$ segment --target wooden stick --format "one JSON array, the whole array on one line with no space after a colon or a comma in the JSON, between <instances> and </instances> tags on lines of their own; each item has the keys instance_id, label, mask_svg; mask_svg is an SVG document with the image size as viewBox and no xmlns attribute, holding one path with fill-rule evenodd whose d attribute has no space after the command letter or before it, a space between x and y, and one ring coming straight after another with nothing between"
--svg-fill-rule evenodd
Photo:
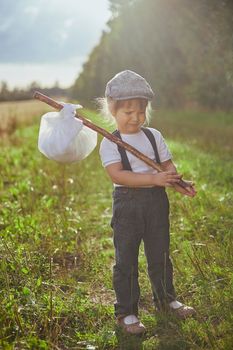
<instances>
[{"instance_id":1,"label":"wooden stick","mask_svg":"<svg viewBox=\"0 0 233 350\"><path fill-rule=\"evenodd\" d=\"M104 129L94 124L85 118L80 114L76 112L75 117L78 118L83 121L83 124L93 130L102 135L111 141L122 147L131 153L151 167L159 172L163 171L160 165L160 164L149 158L145 155L127 143L123 141L114 135L110 133ZM58 110L61 110L64 106L51 98L37 91L36 91L33 96L34 98L39 100L45 103ZM185 188L191 186L183 180L179 180L178 185L185 189Z\"/></svg>"}]
</instances>

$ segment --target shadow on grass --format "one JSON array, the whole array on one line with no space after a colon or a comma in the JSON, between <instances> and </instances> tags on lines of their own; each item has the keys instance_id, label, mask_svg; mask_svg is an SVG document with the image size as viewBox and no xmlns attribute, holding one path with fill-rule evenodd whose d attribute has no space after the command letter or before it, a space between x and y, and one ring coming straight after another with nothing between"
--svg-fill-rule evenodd
<instances>
[{"instance_id":1,"label":"shadow on grass","mask_svg":"<svg viewBox=\"0 0 233 350\"><path fill-rule=\"evenodd\" d=\"M115 331L116 336L118 343L118 348L116 349L123 350L142 350L143 348L143 341L145 338L145 336L133 335L131 335L127 334L117 327L116 326Z\"/></svg>"},{"instance_id":2,"label":"shadow on grass","mask_svg":"<svg viewBox=\"0 0 233 350\"><path fill-rule=\"evenodd\" d=\"M159 320L155 328L155 332L157 340L156 347L155 349L160 350L186 350L190 349L190 344L186 344L188 343L182 338L181 333L182 335L182 330L180 322L168 322L168 320Z\"/></svg>"},{"instance_id":3,"label":"shadow on grass","mask_svg":"<svg viewBox=\"0 0 233 350\"><path fill-rule=\"evenodd\" d=\"M150 329L147 340L142 344L144 345L143 349L164 350L190 350L194 348L194 347L199 348L198 346L207 345L206 341L202 339L201 335L198 335L198 330L196 333L195 329L191 330L194 325L196 318L195 316L182 320L168 312L163 313L156 316L156 324ZM184 332L184 323L189 323L185 326L190 329L190 334L188 338Z\"/></svg>"},{"instance_id":4,"label":"shadow on grass","mask_svg":"<svg viewBox=\"0 0 233 350\"><path fill-rule=\"evenodd\" d=\"M117 350L186 350L190 350L194 348L202 348L203 345L207 347L208 343L207 340L202 339L201 334L199 334L193 330L192 332L192 336L190 337L185 336L183 329L184 325L184 322L190 322L186 320L181 320L173 315L169 314L160 314L155 317L154 321L150 318L145 322L147 330L143 336L130 335L126 334L119 328L115 328L115 333L117 340ZM192 323L187 326L192 328Z\"/></svg>"},{"instance_id":5,"label":"shadow on grass","mask_svg":"<svg viewBox=\"0 0 233 350\"><path fill-rule=\"evenodd\" d=\"M162 350L186 350L190 349L190 346L181 335L182 333L182 322L172 315L162 314L156 317L158 321L152 326L148 327L147 332L143 335L131 335L127 334L118 327L115 328L115 333L117 340L118 345L117 350L141 350L145 349Z\"/></svg>"}]
</instances>

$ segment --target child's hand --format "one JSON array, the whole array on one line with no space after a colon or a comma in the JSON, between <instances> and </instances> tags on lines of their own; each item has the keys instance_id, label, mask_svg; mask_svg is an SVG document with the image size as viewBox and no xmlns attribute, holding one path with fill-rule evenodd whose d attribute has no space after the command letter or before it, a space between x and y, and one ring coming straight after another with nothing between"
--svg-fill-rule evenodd
<instances>
[{"instance_id":1,"label":"child's hand","mask_svg":"<svg viewBox=\"0 0 233 350\"><path fill-rule=\"evenodd\" d=\"M180 182L179 181L182 177L183 176L174 171L164 171L154 175L155 183L156 186L169 187L174 187L176 183Z\"/></svg>"},{"instance_id":2,"label":"child's hand","mask_svg":"<svg viewBox=\"0 0 233 350\"><path fill-rule=\"evenodd\" d=\"M181 193L190 197L194 197L197 193L195 189L194 184L192 181L188 181L186 180L184 181L190 185L185 188L183 188L176 183L173 186L175 189L177 191Z\"/></svg>"}]
</instances>

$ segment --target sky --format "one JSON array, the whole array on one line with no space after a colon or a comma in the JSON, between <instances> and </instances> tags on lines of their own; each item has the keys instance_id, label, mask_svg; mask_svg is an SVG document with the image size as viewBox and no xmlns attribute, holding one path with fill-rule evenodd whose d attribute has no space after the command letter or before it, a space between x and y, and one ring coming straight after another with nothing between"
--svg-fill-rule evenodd
<instances>
[{"instance_id":1,"label":"sky","mask_svg":"<svg viewBox=\"0 0 233 350\"><path fill-rule=\"evenodd\" d=\"M102 31L108 29L106 24L111 15L109 9L108 0L0 0L0 81L6 81L11 89L14 86L24 87L28 85L33 81L37 81L43 86L49 86L53 85L55 81L59 81L60 86L67 87L71 85L77 77L82 67L92 49L99 41Z\"/></svg>"}]
</instances>

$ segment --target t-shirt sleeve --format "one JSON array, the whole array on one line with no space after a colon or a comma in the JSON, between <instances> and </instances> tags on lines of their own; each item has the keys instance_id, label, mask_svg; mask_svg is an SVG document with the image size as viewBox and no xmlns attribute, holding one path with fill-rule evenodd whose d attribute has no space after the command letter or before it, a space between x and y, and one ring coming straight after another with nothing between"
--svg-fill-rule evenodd
<instances>
[{"instance_id":1,"label":"t-shirt sleeve","mask_svg":"<svg viewBox=\"0 0 233 350\"><path fill-rule=\"evenodd\" d=\"M99 153L101 158L102 164L105 167L111 164L121 162L121 157L116 144L105 138L101 141Z\"/></svg>"},{"instance_id":2,"label":"t-shirt sleeve","mask_svg":"<svg viewBox=\"0 0 233 350\"><path fill-rule=\"evenodd\" d=\"M164 162L170 159L172 159L172 155L162 135L158 130L151 128L150 129L155 136L156 144L157 146L160 159L161 162Z\"/></svg>"}]
</instances>

